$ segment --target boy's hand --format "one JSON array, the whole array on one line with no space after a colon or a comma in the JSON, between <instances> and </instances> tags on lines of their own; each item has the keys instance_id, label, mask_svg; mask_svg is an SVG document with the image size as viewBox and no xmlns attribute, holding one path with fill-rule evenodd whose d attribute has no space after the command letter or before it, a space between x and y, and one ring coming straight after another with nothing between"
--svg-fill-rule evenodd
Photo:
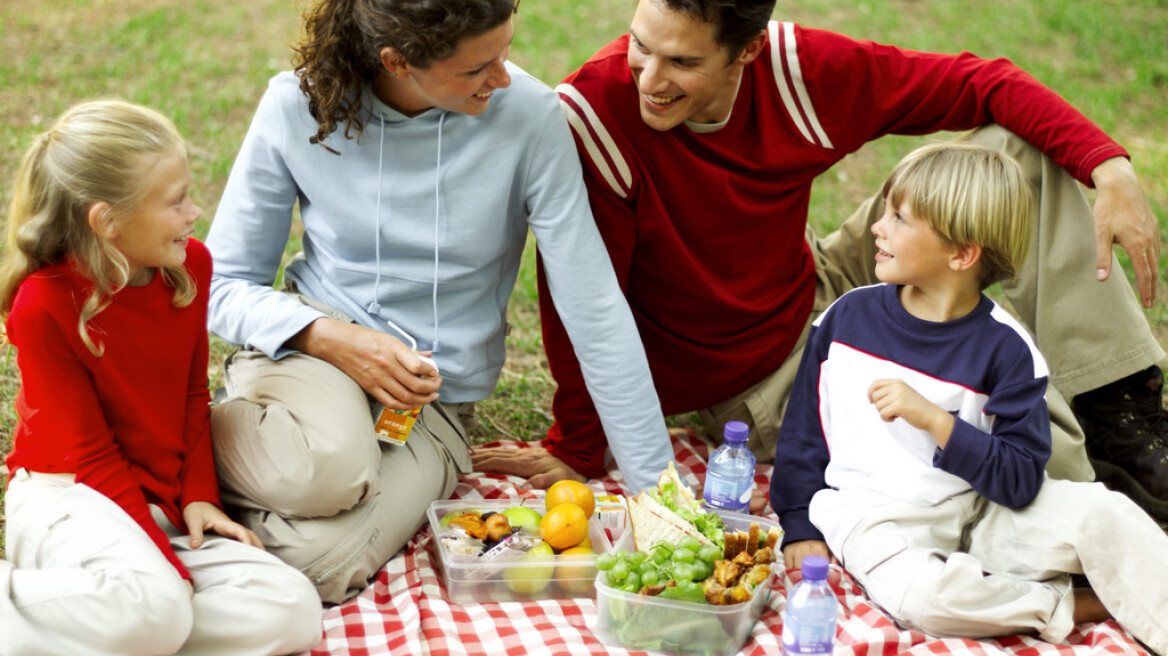
<instances>
[{"instance_id":1,"label":"boy's hand","mask_svg":"<svg viewBox=\"0 0 1168 656\"><path fill-rule=\"evenodd\" d=\"M898 418L902 418L915 428L928 432L941 448L945 447L953 428L955 420L951 414L926 399L910 386L898 379L881 379L873 382L868 391L868 399L875 407L884 421L891 422Z\"/></svg>"},{"instance_id":2,"label":"boy's hand","mask_svg":"<svg viewBox=\"0 0 1168 656\"><path fill-rule=\"evenodd\" d=\"M204 532L211 532L226 537L233 538L245 544L259 548L264 549L262 542L254 532L229 518L216 506L207 502L198 501L188 504L183 510L183 517L190 534L190 545L192 549L197 549L203 544Z\"/></svg>"},{"instance_id":3,"label":"boy's hand","mask_svg":"<svg viewBox=\"0 0 1168 656\"><path fill-rule=\"evenodd\" d=\"M790 543L783 548L784 564L787 570L801 569L801 564L804 557L810 555L819 555L829 559L831 564L838 564L837 560L831 553L825 542L820 540L805 540Z\"/></svg>"}]
</instances>

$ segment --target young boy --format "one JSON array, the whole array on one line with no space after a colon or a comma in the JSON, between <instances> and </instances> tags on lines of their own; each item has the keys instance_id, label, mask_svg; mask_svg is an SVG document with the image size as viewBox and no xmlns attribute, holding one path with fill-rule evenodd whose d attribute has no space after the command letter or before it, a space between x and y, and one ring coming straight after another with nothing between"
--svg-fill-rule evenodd
<instances>
[{"instance_id":1,"label":"young boy","mask_svg":"<svg viewBox=\"0 0 1168 656\"><path fill-rule=\"evenodd\" d=\"M1044 398L1048 372L1044 360L1022 325L980 292L990 284L1014 276L1030 249L1033 196L1017 164L1006 156L974 144L947 143L921 147L900 162L884 185L885 213L872 229L876 239L876 277L884 283L853 290L842 297L813 323L778 443L770 495L785 531L783 548L786 567L796 568L805 554L837 555L871 598L903 625L934 635L978 638L1031 631L1052 642L1062 642L1076 622L1117 618L1134 636L1162 654L1168 653L1168 632L1163 613L1168 606L1168 536L1130 500L1097 484L1044 479L1043 469L1050 454L1050 429ZM1084 574L1092 587L1072 589L1071 574Z\"/></svg>"}]
</instances>

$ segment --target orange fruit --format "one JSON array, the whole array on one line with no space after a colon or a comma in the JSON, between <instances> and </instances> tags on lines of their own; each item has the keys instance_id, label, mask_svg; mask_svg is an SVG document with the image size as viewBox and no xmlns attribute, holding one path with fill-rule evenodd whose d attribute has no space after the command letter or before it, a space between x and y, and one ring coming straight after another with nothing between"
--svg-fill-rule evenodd
<instances>
[{"instance_id":1,"label":"orange fruit","mask_svg":"<svg viewBox=\"0 0 1168 656\"><path fill-rule=\"evenodd\" d=\"M592 548L583 546L578 546L563 550L557 557L558 564L555 571L555 578L558 584L563 590L573 593L587 593L592 591L596 572L593 556L594 552Z\"/></svg>"},{"instance_id":2,"label":"orange fruit","mask_svg":"<svg viewBox=\"0 0 1168 656\"><path fill-rule=\"evenodd\" d=\"M579 545L588 535L588 517L580 506L570 503L562 503L551 508L544 516L541 522L542 538L556 550L566 549Z\"/></svg>"},{"instance_id":3,"label":"orange fruit","mask_svg":"<svg viewBox=\"0 0 1168 656\"><path fill-rule=\"evenodd\" d=\"M550 510L556 506L565 503L575 504L584 510L586 519L591 517L595 509L595 496L592 490L585 484L571 479L566 479L554 483L546 492L546 509Z\"/></svg>"}]
</instances>

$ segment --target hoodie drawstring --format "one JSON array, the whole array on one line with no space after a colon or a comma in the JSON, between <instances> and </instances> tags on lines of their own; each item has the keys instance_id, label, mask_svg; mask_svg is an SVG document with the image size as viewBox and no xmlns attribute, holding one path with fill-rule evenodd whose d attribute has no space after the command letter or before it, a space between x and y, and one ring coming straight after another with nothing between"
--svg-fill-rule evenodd
<instances>
[{"instance_id":1,"label":"hoodie drawstring","mask_svg":"<svg viewBox=\"0 0 1168 656\"><path fill-rule=\"evenodd\" d=\"M446 112L439 117L437 148L437 161L434 186L435 194L435 206L433 248L434 259L432 290L432 302L434 331L431 351L435 353L440 351L438 320L438 278L440 258L439 245L441 206L441 192L440 188L441 174L442 140ZM380 229L382 216L381 209L383 193L383 173L385 130L385 116L379 113L380 125L380 133L378 167L378 182L374 241L375 247L375 266L376 270L373 297L366 309L371 315L380 316L379 289L381 277L380 255L381 233Z\"/></svg>"},{"instance_id":2,"label":"hoodie drawstring","mask_svg":"<svg viewBox=\"0 0 1168 656\"><path fill-rule=\"evenodd\" d=\"M439 352L438 301L439 241L440 202L441 196L440 187L443 127L446 114L445 111L439 118L437 149L437 163L435 175L435 208L434 231L434 261L432 297L434 336L431 350L435 353Z\"/></svg>"},{"instance_id":3,"label":"hoodie drawstring","mask_svg":"<svg viewBox=\"0 0 1168 656\"><path fill-rule=\"evenodd\" d=\"M383 172L385 129L385 116L379 113L381 127L380 134L378 166L378 182L376 208L375 233L373 237L375 246L375 280L372 299L366 310L373 316L380 316L379 287L381 276L380 253L381 233L380 235Z\"/></svg>"}]
</instances>

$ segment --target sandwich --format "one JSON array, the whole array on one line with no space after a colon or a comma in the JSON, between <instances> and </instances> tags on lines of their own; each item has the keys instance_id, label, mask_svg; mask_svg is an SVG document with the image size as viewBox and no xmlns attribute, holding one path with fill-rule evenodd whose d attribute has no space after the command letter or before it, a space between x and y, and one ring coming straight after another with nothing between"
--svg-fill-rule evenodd
<instances>
[{"instance_id":1,"label":"sandwich","mask_svg":"<svg viewBox=\"0 0 1168 656\"><path fill-rule=\"evenodd\" d=\"M692 536L701 544L723 545L723 520L717 514L705 511L689 487L681 481L672 462L661 474L656 488L642 491L638 496L628 500L629 517L632 527L635 551L647 552L661 542L676 544L683 536Z\"/></svg>"}]
</instances>

